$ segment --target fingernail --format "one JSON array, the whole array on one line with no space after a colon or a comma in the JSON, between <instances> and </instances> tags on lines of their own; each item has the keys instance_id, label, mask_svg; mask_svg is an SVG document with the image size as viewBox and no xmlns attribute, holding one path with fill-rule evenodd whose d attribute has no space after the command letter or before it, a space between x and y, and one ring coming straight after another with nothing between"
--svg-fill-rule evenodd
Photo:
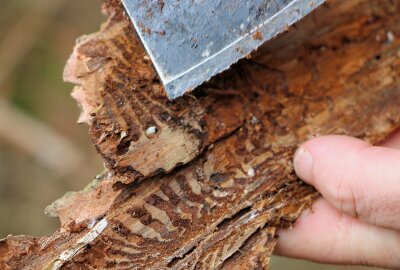
<instances>
[{"instance_id":1,"label":"fingernail","mask_svg":"<svg viewBox=\"0 0 400 270\"><path fill-rule=\"evenodd\" d=\"M305 147L300 147L296 152L294 159L294 167L295 171L299 178L305 181L310 181L312 180L313 172L313 157Z\"/></svg>"}]
</instances>

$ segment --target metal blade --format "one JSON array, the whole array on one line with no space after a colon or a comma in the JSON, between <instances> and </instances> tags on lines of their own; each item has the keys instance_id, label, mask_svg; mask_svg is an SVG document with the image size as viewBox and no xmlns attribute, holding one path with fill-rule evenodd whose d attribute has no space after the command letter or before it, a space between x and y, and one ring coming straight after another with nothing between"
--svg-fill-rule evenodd
<instances>
[{"instance_id":1,"label":"metal blade","mask_svg":"<svg viewBox=\"0 0 400 270\"><path fill-rule=\"evenodd\" d=\"M233 64L250 53L267 40L272 38L303 17L325 1L323 0L122 0L126 9L143 44L152 60L170 98L176 98L193 89L216 74L228 68Z\"/></svg>"}]
</instances>

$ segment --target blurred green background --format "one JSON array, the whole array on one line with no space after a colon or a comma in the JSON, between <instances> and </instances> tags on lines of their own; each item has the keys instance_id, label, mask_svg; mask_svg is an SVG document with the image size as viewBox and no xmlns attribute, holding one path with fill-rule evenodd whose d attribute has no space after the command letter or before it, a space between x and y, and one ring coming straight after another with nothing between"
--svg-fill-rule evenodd
<instances>
[{"instance_id":1,"label":"blurred green background","mask_svg":"<svg viewBox=\"0 0 400 270\"><path fill-rule=\"evenodd\" d=\"M103 170L103 165L89 139L87 126L75 124L79 114L79 108L70 96L72 85L64 83L62 79L63 67L71 52L77 37L97 31L104 18L100 11L101 0L77 0L73 1L61 0L0 0L0 238L13 234L25 234L37 236L49 234L56 230L59 224L57 219L46 217L43 212L45 207L68 191L82 189L95 175ZM366 269L359 267L323 266L306 262L273 257L272 269Z\"/></svg>"},{"instance_id":2,"label":"blurred green background","mask_svg":"<svg viewBox=\"0 0 400 270\"><path fill-rule=\"evenodd\" d=\"M78 190L84 187L95 174L103 170L102 163L89 139L87 126L75 124L80 111L77 104L69 95L73 85L64 83L62 79L63 67L74 45L76 38L83 34L97 31L104 18L100 11L100 0L71 1L63 0L0 0L0 218L0 238L10 234L26 234L38 236L51 233L58 227L57 219L45 217L43 210L46 206L69 190Z\"/></svg>"}]
</instances>

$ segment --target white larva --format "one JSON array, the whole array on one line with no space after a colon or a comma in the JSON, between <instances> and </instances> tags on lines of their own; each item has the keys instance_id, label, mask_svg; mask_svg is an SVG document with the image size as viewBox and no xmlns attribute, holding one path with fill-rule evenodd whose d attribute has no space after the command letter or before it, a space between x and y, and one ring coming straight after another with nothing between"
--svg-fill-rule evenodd
<instances>
[{"instance_id":1,"label":"white larva","mask_svg":"<svg viewBox=\"0 0 400 270\"><path fill-rule=\"evenodd\" d=\"M155 126L151 126L147 128L145 132L146 136L150 136L155 134L157 132L157 128Z\"/></svg>"}]
</instances>

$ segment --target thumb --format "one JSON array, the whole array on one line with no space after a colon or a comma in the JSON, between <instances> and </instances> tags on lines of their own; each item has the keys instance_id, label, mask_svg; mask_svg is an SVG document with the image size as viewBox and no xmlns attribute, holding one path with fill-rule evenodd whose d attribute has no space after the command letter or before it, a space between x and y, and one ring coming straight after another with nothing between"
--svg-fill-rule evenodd
<instances>
[{"instance_id":1,"label":"thumb","mask_svg":"<svg viewBox=\"0 0 400 270\"><path fill-rule=\"evenodd\" d=\"M357 217L371 224L394 229L400 229L400 151L388 148L373 146L354 138L343 136L325 136L310 140L301 146L295 156L294 162L295 170L299 177L306 182L315 186L327 201L339 210Z\"/></svg>"}]
</instances>

